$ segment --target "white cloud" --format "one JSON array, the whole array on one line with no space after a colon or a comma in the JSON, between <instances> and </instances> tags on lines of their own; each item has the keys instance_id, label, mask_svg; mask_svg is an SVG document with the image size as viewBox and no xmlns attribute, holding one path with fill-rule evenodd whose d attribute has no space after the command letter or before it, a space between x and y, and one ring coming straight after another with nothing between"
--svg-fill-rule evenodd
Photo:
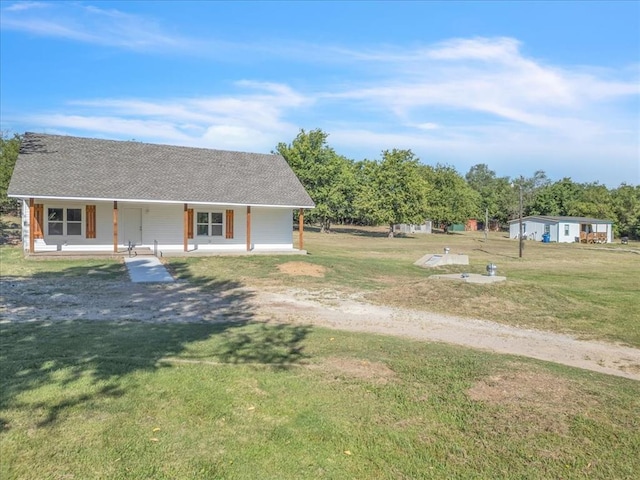
<instances>
[{"instance_id":1,"label":"white cloud","mask_svg":"<svg viewBox=\"0 0 640 480\"><path fill-rule=\"evenodd\" d=\"M619 71L551 64L522 55L518 40L498 38L494 39L456 39L421 49L359 57L362 62L377 65L376 73L385 69L394 73L363 82L349 89L337 89L323 95L330 103L356 105L371 116L363 129L353 123L331 131L330 140L349 152L360 151L372 156L387 148L410 148L427 163L441 161L454 164L463 172L475 163L488 163L495 170L511 175L523 174L541 168L554 178L571 176L579 181L599 181L614 185L624 181L640 184L639 114L636 107L640 90L638 66Z\"/></svg>"},{"instance_id":2,"label":"white cloud","mask_svg":"<svg viewBox=\"0 0 640 480\"><path fill-rule=\"evenodd\" d=\"M51 3L28 2L13 4L2 9L0 20L3 29L24 31L34 35L63 38L76 41L140 51L182 51L194 48L198 43L183 36L166 34L158 23L149 18L126 13L113 9L104 9L93 6L86 6L76 3L59 2Z\"/></svg>"},{"instance_id":3,"label":"white cloud","mask_svg":"<svg viewBox=\"0 0 640 480\"><path fill-rule=\"evenodd\" d=\"M271 151L275 146L279 140L273 132L266 131L263 129L258 129L240 126L215 125L208 128L200 140L200 145L218 149L235 150L245 151L246 150L258 150L264 152Z\"/></svg>"},{"instance_id":4,"label":"white cloud","mask_svg":"<svg viewBox=\"0 0 640 480\"><path fill-rule=\"evenodd\" d=\"M36 9L39 8L45 8L51 5L43 2L27 1L20 2L14 3L2 9L7 12L17 12Z\"/></svg>"},{"instance_id":5,"label":"white cloud","mask_svg":"<svg viewBox=\"0 0 640 480\"><path fill-rule=\"evenodd\" d=\"M25 118L35 124L41 125L43 130L54 129L59 132L79 131L92 132L101 136L108 135L116 136L122 139L164 139L164 143L181 143L189 140L189 136L180 131L175 124L163 121L153 120L128 119L115 116L83 115L44 114L36 114Z\"/></svg>"},{"instance_id":6,"label":"white cloud","mask_svg":"<svg viewBox=\"0 0 640 480\"><path fill-rule=\"evenodd\" d=\"M435 130L441 127L437 124L432 122L425 122L427 123L423 123L415 125L416 128L423 130Z\"/></svg>"},{"instance_id":7,"label":"white cloud","mask_svg":"<svg viewBox=\"0 0 640 480\"><path fill-rule=\"evenodd\" d=\"M502 38L492 42L488 39L451 41L446 47L423 51L415 55L406 71L400 66L400 74L386 79L376 79L374 85L363 84L350 90L333 92L326 95L341 100L351 100L386 108L402 119L412 119L412 123L422 123L414 116L416 111L432 107L452 109L461 113L474 111L493 115L495 120L504 119L543 128L571 128L571 118L597 117L597 107L594 103L627 96L638 95L640 88L637 76L628 80L609 80L575 70L549 66L524 57L518 52L518 42ZM481 58L482 62L468 61Z\"/></svg>"},{"instance_id":8,"label":"white cloud","mask_svg":"<svg viewBox=\"0 0 640 480\"><path fill-rule=\"evenodd\" d=\"M140 99L105 99L77 100L69 103L66 110L73 110L72 114L37 114L26 116L21 120L46 129L65 129L72 133L110 135L115 138L126 139L134 138L141 140L225 149L263 151L268 152L284 139L291 138L297 133L298 127L285 119L290 109L308 105L312 100L285 85L279 84L241 81L237 85L245 89L235 96L227 95L160 100Z\"/></svg>"},{"instance_id":9,"label":"white cloud","mask_svg":"<svg viewBox=\"0 0 640 480\"><path fill-rule=\"evenodd\" d=\"M40 113L29 118L39 128L54 128L142 140L242 150L269 151L280 141L290 141L301 128L322 128L330 134L329 141L336 150L357 159L377 157L381 149L410 148L426 161L454 163L461 171L476 163L487 163L504 174L527 174L521 161L528 162L527 170L546 169L550 175L577 177L587 171L592 180L640 183L637 104L640 88L638 65L619 71L554 64L525 56L517 39L505 38L453 39L421 48L358 51L317 46L313 47L325 63L332 56L335 67L346 63L360 75L339 77L332 72L333 83L324 80L315 87L297 88L285 82L261 82L244 78L218 94L166 99L119 98L78 100L65 105L66 115ZM161 45L163 35L150 27L147 34L138 35L139 45ZM90 14L110 19L113 25L129 23L117 12L99 10ZM295 56L295 44L280 52L270 46L269 55ZM348 78L359 78L347 85Z\"/></svg>"},{"instance_id":10,"label":"white cloud","mask_svg":"<svg viewBox=\"0 0 640 480\"><path fill-rule=\"evenodd\" d=\"M470 39L454 39L442 42L425 52L429 58L445 60L473 60L496 61L507 63L518 58L519 52L520 42L512 38L480 38Z\"/></svg>"}]
</instances>

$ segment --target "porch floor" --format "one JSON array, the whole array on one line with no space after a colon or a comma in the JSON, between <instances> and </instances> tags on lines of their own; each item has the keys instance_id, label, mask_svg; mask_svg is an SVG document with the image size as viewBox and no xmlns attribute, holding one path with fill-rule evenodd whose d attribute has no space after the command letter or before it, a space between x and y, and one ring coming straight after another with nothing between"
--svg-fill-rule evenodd
<instances>
[{"instance_id":1,"label":"porch floor","mask_svg":"<svg viewBox=\"0 0 640 480\"><path fill-rule=\"evenodd\" d=\"M124 258L137 255L148 256L152 256L153 254L152 250L148 248L139 248L135 249L135 253L130 253L127 248L122 248L116 253L112 251L58 251L43 251L32 253L27 253L24 255L28 258L39 259L49 259L60 258L69 259L110 258L115 259Z\"/></svg>"},{"instance_id":2,"label":"porch floor","mask_svg":"<svg viewBox=\"0 0 640 480\"><path fill-rule=\"evenodd\" d=\"M123 248L116 253L112 251L44 251L25 254L26 258L31 259L84 259L105 258L118 259L139 256L153 256L153 251L149 248L137 248L130 254L127 248ZM293 249L295 250L284 250L280 251L276 250L228 251L217 251L191 250L186 252L177 250L158 251L160 257L180 257L203 256L233 256L256 255L308 255L306 250Z\"/></svg>"}]
</instances>

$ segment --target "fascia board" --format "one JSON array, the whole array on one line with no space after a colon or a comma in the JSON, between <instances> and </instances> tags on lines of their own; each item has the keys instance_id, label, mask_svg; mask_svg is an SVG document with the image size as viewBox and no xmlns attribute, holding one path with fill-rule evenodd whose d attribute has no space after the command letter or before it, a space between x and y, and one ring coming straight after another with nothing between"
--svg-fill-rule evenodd
<instances>
[{"instance_id":1,"label":"fascia board","mask_svg":"<svg viewBox=\"0 0 640 480\"><path fill-rule=\"evenodd\" d=\"M214 202L191 201L187 200L181 201L139 199L109 198L77 197L59 196L44 196L16 194L11 194L7 196L14 198L27 199L31 198L45 200L56 200L79 201L109 202L114 201L125 203L141 203L164 204L184 204L220 206L245 206L258 207L281 208L290 208L295 209L300 208L311 209L315 208L315 205L278 205L264 204L242 203Z\"/></svg>"}]
</instances>

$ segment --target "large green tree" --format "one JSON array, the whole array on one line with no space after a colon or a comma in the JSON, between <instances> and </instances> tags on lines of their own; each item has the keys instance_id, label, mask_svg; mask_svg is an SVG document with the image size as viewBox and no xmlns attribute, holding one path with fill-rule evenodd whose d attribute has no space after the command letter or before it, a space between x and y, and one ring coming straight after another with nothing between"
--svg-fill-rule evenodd
<instances>
[{"instance_id":1,"label":"large green tree","mask_svg":"<svg viewBox=\"0 0 640 480\"><path fill-rule=\"evenodd\" d=\"M389 225L389 236L393 238L393 225L400 223L421 223L425 221L427 213L428 190L429 186L420 173L419 159L409 150L392 149L383 151L381 162L364 161L359 164L359 177L360 183L356 203L357 209L362 217L373 223Z\"/></svg>"},{"instance_id":2,"label":"large green tree","mask_svg":"<svg viewBox=\"0 0 640 480\"><path fill-rule=\"evenodd\" d=\"M574 210L571 215L581 216L602 219L615 219L615 214L613 200L611 193L607 187L598 183L587 183L580 185L580 189L574 206Z\"/></svg>"},{"instance_id":3,"label":"large green tree","mask_svg":"<svg viewBox=\"0 0 640 480\"><path fill-rule=\"evenodd\" d=\"M614 229L620 235L640 239L640 185L633 186L631 185L623 184L611 192L615 220Z\"/></svg>"},{"instance_id":4,"label":"large green tree","mask_svg":"<svg viewBox=\"0 0 640 480\"><path fill-rule=\"evenodd\" d=\"M510 217L515 196L511 180L507 177L497 177L494 171L489 169L486 164L478 164L471 167L465 176L465 178L470 187L478 193L479 197L479 206L482 214L488 212L489 218L496 220L501 223L505 223Z\"/></svg>"},{"instance_id":5,"label":"large green tree","mask_svg":"<svg viewBox=\"0 0 640 480\"><path fill-rule=\"evenodd\" d=\"M527 214L536 215L569 216L578 216L605 219L615 219L615 214L611 192L603 185L596 183L589 183L583 184L574 182L569 178L565 177L559 181L544 185L537 190L527 209Z\"/></svg>"},{"instance_id":6,"label":"large green tree","mask_svg":"<svg viewBox=\"0 0 640 480\"><path fill-rule=\"evenodd\" d=\"M16 199L7 198L7 192L9 184L18 155L21 142L21 136L17 134L11 136L6 132L0 132L0 210L2 213L13 212L17 210L18 203Z\"/></svg>"},{"instance_id":7,"label":"large green tree","mask_svg":"<svg viewBox=\"0 0 640 480\"><path fill-rule=\"evenodd\" d=\"M355 181L353 163L346 158L337 154L327 143L328 134L319 129L312 130L308 132L302 129L293 141L289 144L279 143L275 151L285 158L304 186L316 205L307 218L312 221L319 221L322 232L329 232L332 223L351 214L352 197Z\"/></svg>"},{"instance_id":8,"label":"large green tree","mask_svg":"<svg viewBox=\"0 0 640 480\"><path fill-rule=\"evenodd\" d=\"M524 216L531 215L536 213L533 207L539 194L545 190L551 183L544 171L538 170L530 177L520 176L509 181L510 188L510 192L505 192L506 198L510 198L509 205L507 208L508 214L508 218L513 219L518 217L521 209Z\"/></svg>"},{"instance_id":9,"label":"large green tree","mask_svg":"<svg viewBox=\"0 0 640 480\"><path fill-rule=\"evenodd\" d=\"M428 216L436 225L443 224L447 226L456 223L466 223L469 218L479 218L481 209L480 194L469 186L467 182L453 167L439 164L435 166L421 166L420 171L422 176L429 185L430 189L427 211Z\"/></svg>"},{"instance_id":10,"label":"large green tree","mask_svg":"<svg viewBox=\"0 0 640 480\"><path fill-rule=\"evenodd\" d=\"M582 194L581 191L582 187L566 176L562 180L540 187L532 201L528 206L527 213L531 215L570 216L577 215L578 208L577 205Z\"/></svg>"}]
</instances>

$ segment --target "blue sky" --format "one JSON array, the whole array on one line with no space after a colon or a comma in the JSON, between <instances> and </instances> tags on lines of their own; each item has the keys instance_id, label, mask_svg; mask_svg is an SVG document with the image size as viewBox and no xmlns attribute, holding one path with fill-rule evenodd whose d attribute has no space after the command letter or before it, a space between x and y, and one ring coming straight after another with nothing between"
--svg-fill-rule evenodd
<instances>
[{"instance_id":1,"label":"blue sky","mask_svg":"<svg viewBox=\"0 0 640 480\"><path fill-rule=\"evenodd\" d=\"M474 164L485 163L500 176L528 176L541 169L554 181L568 176L579 182L598 182L614 187L624 183L640 185L640 2L214 2L84 2L14 2L2 0L0 7L0 129L16 133L30 131L259 152L271 152L279 142L291 142L300 129L320 128L329 133L329 143L337 152L355 160L380 158L382 149L409 148L426 164L452 164L462 175Z\"/></svg>"}]
</instances>

